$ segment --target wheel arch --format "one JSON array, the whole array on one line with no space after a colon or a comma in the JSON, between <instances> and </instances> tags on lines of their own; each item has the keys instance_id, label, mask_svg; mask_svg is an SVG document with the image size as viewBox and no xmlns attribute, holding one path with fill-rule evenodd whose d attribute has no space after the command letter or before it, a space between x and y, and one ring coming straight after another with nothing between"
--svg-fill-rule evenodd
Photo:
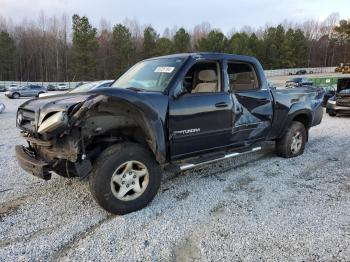
<instances>
[{"instance_id":1,"label":"wheel arch","mask_svg":"<svg viewBox=\"0 0 350 262\"><path fill-rule=\"evenodd\" d=\"M21 96L19 92L14 92L11 97L14 98L15 94L17 94L19 98Z\"/></svg>"},{"instance_id":2,"label":"wheel arch","mask_svg":"<svg viewBox=\"0 0 350 262\"><path fill-rule=\"evenodd\" d=\"M306 132L306 141L308 141L309 137L309 130L311 126L312 122L312 116L305 112L301 112L298 114L296 114L292 120L293 121L297 121L303 124L305 128Z\"/></svg>"},{"instance_id":3,"label":"wheel arch","mask_svg":"<svg viewBox=\"0 0 350 262\"><path fill-rule=\"evenodd\" d=\"M152 108L147 102L140 102L136 103L127 99L123 98L108 97L104 96L103 99L96 99L96 103L89 103L89 109L83 117L81 126L83 131L86 136L92 136L96 138L103 135L114 134L124 137L128 140L146 145L154 155L155 158L158 163L165 163L167 158L165 140L166 142L166 135L164 131L163 122L159 115ZM103 132L95 134L96 128L100 128ZM84 110L83 105L82 107L80 110Z\"/></svg>"},{"instance_id":4,"label":"wheel arch","mask_svg":"<svg viewBox=\"0 0 350 262\"><path fill-rule=\"evenodd\" d=\"M302 123L304 126L306 130L307 134L307 141L308 139L308 132L312 124L312 114L311 110L307 109L299 109L289 113L287 120L284 127L281 132L279 137L282 137L287 131L290 125L293 121L297 121Z\"/></svg>"}]
</instances>

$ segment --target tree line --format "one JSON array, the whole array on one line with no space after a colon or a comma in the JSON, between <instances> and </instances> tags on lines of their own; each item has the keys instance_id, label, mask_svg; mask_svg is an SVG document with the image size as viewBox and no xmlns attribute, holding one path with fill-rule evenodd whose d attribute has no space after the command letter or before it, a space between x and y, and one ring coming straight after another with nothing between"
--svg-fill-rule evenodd
<instances>
[{"instance_id":1,"label":"tree line","mask_svg":"<svg viewBox=\"0 0 350 262\"><path fill-rule=\"evenodd\" d=\"M313 67L334 66L342 62L350 62L350 20L339 20L339 14L332 14L321 22L310 20L300 24L296 24L286 21L276 26L267 26L256 29L245 27L238 31L233 29L227 34L205 22L195 26L191 31L181 27L166 28L161 36L151 25L140 25L137 20L126 19L123 23L112 26L106 21L102 20L98 28L94 27L86 16L73 15L71 19L64 15L60 17L47 17L42 13L36 22L27 20L19 24L13 24L10 20L0 17L0 80L27 81L75 81L105 79L113 79L119 76L136 62L146 58L174 53L207 51L214 52L223 52L255 56L260 60L265 69L271 69L301 67Z\"/></svg>"}]
</instances>

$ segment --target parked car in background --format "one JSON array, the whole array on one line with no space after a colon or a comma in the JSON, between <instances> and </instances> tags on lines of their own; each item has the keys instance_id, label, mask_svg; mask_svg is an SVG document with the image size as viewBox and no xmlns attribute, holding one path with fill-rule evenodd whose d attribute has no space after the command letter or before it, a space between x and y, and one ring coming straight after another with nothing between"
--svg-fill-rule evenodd
<instances>
[{"instance_id":1,"label":"parked car in background","mask_svg":"<svg viewBox=\"0 0 350 262\"><path fill-rule=\"evenodd\" d=\"M313 72L311 69L308 73L307 70L303 69L301 69L297 71L296 70L295 75L302 75L309 74L313 74ZM291 72L289 72L289 75L293 75L293 73Z\"/></svg>"},{"instance_id":2,"label":"parked car in background","mask_svg":"<svg viewBox=\"0 0 350 262\"><path fill-rule=\"evenodd\" d=\"M313 81L307 78L303 78L299 77L300 78L294 78L290 80L286 81L286 87L289 88L298 87L307 86L311 86L313 85Z\"/></svg>"},{"instance_id":3,"label":"parked car in background","mask_svg":"<svg viewBox=\"0 0 350 262\"><path fill-rule=\"evenodd\" d=\"M22 86L15 88L13 88L5 92L5 96L6 96L9 98L32 97L38 97L40 94L45 93L47 92L46 88L42 87L44 86L34 85L25 85L27 86Z\"/></svg>"},{"instance_id":4,"label":"parked car in background","mask_svg":"<svg viewBox=\"0 0 350 262\"><path fill-rule=\"evenodd\" d=\"M91 82L81 85L80 86L70 90L68 93L73 93L86 92L99 88L108 87L115 81L113 80L100 80L102 81L97 81ZM53 95L55 94L49 93L42 93L44 94L40 94L39 97L44 97Z\"/></svg>"},{"instance_id":5,"label":"parked car in background","mask_svg":"<svg viewBox=\"0 0 350 262\"><path fill-rule=\"evenodd\" d=\"M11 85L7 86L6 90L10 90L14 88L17 88L21 85L15 84L9 84Z\"/></svg>"},{"instance_id":6,"label":"parked car in background","mask_svg":"<svg viewBox=\"0 0 350 262\"><path fill-rule=\"evenodd\" d=\"M307 74L307 71L305 70L299 70L294 74L298 75L302 75Z\"/></svg>"},{"instance_id":7,"label":"parked car in background","mask_svg":"<svg viewBox=\"0 0 350 262\"><path fill-rule=\"evenodd\" d=\"M331 116L335 116L339 113L346 114L350 114L350 78L339 78L337 84L337 89L335 95L329 99L327 103L326 112Z\"/></svg>"},{"instance_id":8,"label":"parked car in background","mask_svg":"<svg viewBox=\"0 0 350 262\"><path fill-rule=\"evenodd\" d=\"M80 82L77 84L76 85L74 88L76 88L87 83L88 82Z\"/></svg>"},{"instance_id":9,"label":"parked car in background","mask_svg":"<svg viewBox=\"0 0 350 262\"><path fill-rule=\"evenodd\" d=\"M86 92L89 91L100 88L109 87L115 81L113 80L102 80L100 81L96 81L87 83L79 86L73 89L71 89L70 93Z\"/></svg>"},{"instance_id":10,"label":"parked car in background","mask_svg":"<svg viewBox=\"0 0 350 262\"><path fill-rule=\"evenodd\" d=\"M6 87L4 85L0 85L0 92L5 92L6 91Z\"/></svg>"},{"instance_id":11,"label":"parked car in background","mask_svg":"<svg viewBox=\"0 0 350 262\"><path fill-rule=\"evenodd\" d=\"M56 89L56 88L53 84L49 84L47 87L47 91L55 91Z\"/></svg>"},{"instance_id":12,"label":"parked car in background","mask_svg":"<svg viewBox=\"0 0 350 262\"><path fill-rule=\"evenodd\" d=\"M276 90L277 89L277 85L276 84L272 82L268 82L268 85L271 90Z\"/></svg>"},{"instance_id":13,"label":"parked car in background","mask_svg":"<svg viewBox=\"0 0 350 262\"><path fill-rule=\"evenodd\" d=\"M68 90L69 88L69 86L65 83L59 83L56 88L56 90Z\"/></svg>"},{"instance_id":14,"label":"parked car in background","mask_svg":"<svg viewBox=\"0 0 350 262\"><path fill-rule=\"evenodd\" d=\"M325 85L327 86L320 86L320 88L322 88L325 92L322 104L323 107L326 107L328 101L331 97L335 96L336 92L336 90L333 86L329 85Z\"/></svg>"}]
</instances>

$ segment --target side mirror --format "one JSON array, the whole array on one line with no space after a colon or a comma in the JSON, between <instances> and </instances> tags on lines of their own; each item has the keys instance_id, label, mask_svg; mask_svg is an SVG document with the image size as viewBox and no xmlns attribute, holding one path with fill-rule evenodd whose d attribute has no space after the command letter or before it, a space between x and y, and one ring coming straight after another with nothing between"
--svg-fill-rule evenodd
<instances>
[{"instance_id":1,"label":"side mirror","mask_svg":"<svg viewBox=\"0 0 350 262\"><path fill-rule=\"evenodd\" d=\"M182 83L180 82L176 87L173 94L173 98L176 99L189 92L188 91L185 87L184 87Z\"/></svg>"}]
</instances>

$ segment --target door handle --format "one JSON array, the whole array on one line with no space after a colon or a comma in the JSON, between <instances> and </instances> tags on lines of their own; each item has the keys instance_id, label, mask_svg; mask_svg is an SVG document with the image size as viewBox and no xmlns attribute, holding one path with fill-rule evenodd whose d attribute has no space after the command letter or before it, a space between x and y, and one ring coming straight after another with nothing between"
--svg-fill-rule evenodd
<instances>
[{"instance_id":1,"label":"door handle","mask_svg":"<svg viewBox=\"0 0 350 262\"><path fill-rule=\"evenodd\" d=\"M220 108L228 107L228 104L225 102L219 102L215 104L215 107Z\"/></svg>"}]
</instances>

